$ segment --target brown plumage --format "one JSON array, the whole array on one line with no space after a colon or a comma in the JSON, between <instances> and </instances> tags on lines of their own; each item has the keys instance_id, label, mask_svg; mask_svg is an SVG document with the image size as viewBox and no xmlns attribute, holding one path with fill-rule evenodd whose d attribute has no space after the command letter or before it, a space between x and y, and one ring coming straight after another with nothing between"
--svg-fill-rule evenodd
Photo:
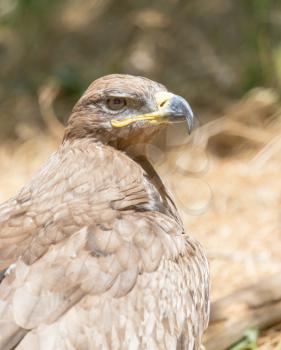
<instances>
[{"instance_id":1,"label":"brown plumage","mask_svg":"<svg viewBox=\"0 0 281 350\"><path fill-rule=\"evenodd\" d=\"M18 349L61 350L71 349L88 350L187 349L194 350L200 348L202 334L208 323L209 306L208 285L208 264L200 245L186 234L171 198L145 155L145 145L151 142L154 134L171 122L186 118L190 129L192 116L188 104L182 98L168 93L163 86L147 79L125 75L110 75L97 80L87 90L74 108L66 129L63 142L38 173L16 196L0 206L0 285L0 350Z\"/></svg>"}]
</instances>

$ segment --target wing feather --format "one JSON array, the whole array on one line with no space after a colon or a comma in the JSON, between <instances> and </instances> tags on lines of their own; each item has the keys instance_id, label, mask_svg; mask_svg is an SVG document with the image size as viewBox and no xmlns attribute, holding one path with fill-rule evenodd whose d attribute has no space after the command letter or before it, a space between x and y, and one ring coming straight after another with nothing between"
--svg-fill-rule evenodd
<instances>
[{"instance_id":1,"label":"wing feather","mask_svg":"<svg viewBox=\"0 0 281 350\"><path fill-rule=\"evenodd\" d=\"M160 207L162 199L153 185L149 183L143 169L123 154L108 147L77 142L75 146L64 144L20 194L0 207L0 268L4 269L14 262L17 266L5 277L0 285L0 349L11 349L23 338L16 349L83 349L98 348L105 349L122 348L125 341L127 348L137 346L142 331L143 348L153 349L153 343L157 337L165 349L175 343L183 330L187 315L194 317L191 310L206 308L191 296L195 294L206 300L202 287L205 276L200 267L206 268L206 261L197 261L200 251L195 243L194 247L183 233L181 224L172 216L150 209ZM175 305L170 290L179 293L179 304ZM146 313L148 309L155 314L155 319L148 319ZM199 329L190 332L201 332L205 325L201 322ZM158 201L159 205L151 205L151 200ZM173 313L178 307L179 313L177 317ZM140 204L141 210L132 210ZM162 331L158 321L163 320ZM185 310L184 316L180 312L181 308ZM184 290L184 299L180 293Z\"/></svg>"}]
</instances>

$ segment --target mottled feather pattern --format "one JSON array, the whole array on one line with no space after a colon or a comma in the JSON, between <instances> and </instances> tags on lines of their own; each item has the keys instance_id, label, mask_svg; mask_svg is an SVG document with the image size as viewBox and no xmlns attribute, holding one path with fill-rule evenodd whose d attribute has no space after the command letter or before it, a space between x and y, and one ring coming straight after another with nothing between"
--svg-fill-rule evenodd
<instances>
[{"instance_id":1,"label":"mottled feather pattern","mask_svg":"<svg viewBox=\"0 0 281 350\"><path fill-rule=\"evenodd\" d=\"M81 129L75 138L73 129L58 149L29 183L22 189L18 195L0 206L0 267L2 271L0 289L0 350L21 349L57 350L70 349L112 349L121 350L186 349L195 350L200 348L203 331L207 327L209 311L208 264L200 244L185 234L174 204L158 179L152 181L151 171L122 149L88 135L81 137ZM130 86L131 80L126 76L109 76L99 83L119 91L128 86L137 96L137 87ZM136 86L140 80L139 90L147 91L138 98L149 99L163 86L142 78L136 78ZM86 100L101 93L95 82L82 98L82 105L78 104L73 111L82 110ZM16 264L8 273L4 271L12 264Z\"/></svg>"}]
</instances>

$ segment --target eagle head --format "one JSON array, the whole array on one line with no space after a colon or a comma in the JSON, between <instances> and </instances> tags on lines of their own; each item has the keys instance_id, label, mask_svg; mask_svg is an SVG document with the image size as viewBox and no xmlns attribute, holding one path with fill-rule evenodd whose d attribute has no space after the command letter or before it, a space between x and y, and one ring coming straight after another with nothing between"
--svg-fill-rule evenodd
<instances>
[{"instance_id":1,"label":"eagle head","mask_svg":"<svg viewBox=\"0 0 281 350\"><path fill-rule=\"evenodd\" d=\"M143 77L129 75L113 74L96 80L91 84L74 107L66 128L65 139L87 137L91 137L97 140L115 147L119 149L123 149L133 144L148 143L157 132L162 129L170 123L175 123L185 121L187 125L188 132L191 132L193 121L193 114L189 105L185 99L169 92L163 85Z\"/></svg>"}]
</instances>

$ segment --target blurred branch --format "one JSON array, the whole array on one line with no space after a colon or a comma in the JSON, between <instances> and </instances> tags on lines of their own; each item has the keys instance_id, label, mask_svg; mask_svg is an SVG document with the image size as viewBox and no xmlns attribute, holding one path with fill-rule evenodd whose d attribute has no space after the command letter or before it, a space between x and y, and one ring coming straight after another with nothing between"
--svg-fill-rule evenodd
<instances>
[{"instance_id":1,"label":"blurred branch","mask_svg":"<svg viewBox=\"0 0 281 350\"><path fill-rule=\"evenodd\" d=\"M60 85L57 80L52 78L47 81L39 90L39 97L38 95L39 105L42 117L51 135L56 139L61 139L63 133L64 127L57 118L53 108L53 104L60 91Z\"/></svg>"},{"instance_id":2,"label":"blurred branch","mask_svg":"<svg viewBox=\"0 0 281 350\"><path fill-rule=\"evenodd\" d=\"M224 116L208 123L199 128L191 135L190 140L193 144L202 148L207 149L209 140L215 136L221 135L226 140L231 141L229 136L241 137L255 146L262 148L273 143L275 146L267 147L272 150L266 153L270 157L269 152L275 152L275 149L278 149L281 127L279 120L279 114L275 113L278 106L278 96L272 89L257 88L252 90L241 100L228 108ZM242 140L235 139L231 142L236 142L238 147ZM233 147L237 145L233 144Z\"/></svg>"},{"instance_id":3,"label":"blurred branch","mask_svg":"<svg viewBox=\"0 0 281 350\"><path fill-rule=\"evenodd\" d=\"M207 350L222 350L226 349L233 344L241 339L247 329L252 328L264 329L280 322L281 322L281 274L278 273L257 283L245 288L217 301L212 303L211 308L211 317L210 324L205 337L205 345Z\"/></svg>"},{"instance_id":4,"label":"blurred branch","mask_svg":"<svg viewBox=\"0 0 281 350\"><path fill-rule=\"evenodd\" d=\"M191 138L195 145L199 145L204 148L207 148L208 141L211 137L219 134L224 133L243 137L253 142L258 143L265 144L272 137L272 133L270 131L264 130L258 127L249 126L245 125L238 121L231 120L226 117L222 117L203 126L196 130Z\"/></svg>"},{"instance_id":5,"label":"blurred branch","mask_svg":"<svg viewBox=\"0 0 281 350\"><path fill-rule=\"evenodd\" d=\"M276 136L251 160L250 165L256 168L260 168L264 166L268 160L276 154L280 154L281 148L281 136L280 134Z\"/></svg>"}]
</instances>

